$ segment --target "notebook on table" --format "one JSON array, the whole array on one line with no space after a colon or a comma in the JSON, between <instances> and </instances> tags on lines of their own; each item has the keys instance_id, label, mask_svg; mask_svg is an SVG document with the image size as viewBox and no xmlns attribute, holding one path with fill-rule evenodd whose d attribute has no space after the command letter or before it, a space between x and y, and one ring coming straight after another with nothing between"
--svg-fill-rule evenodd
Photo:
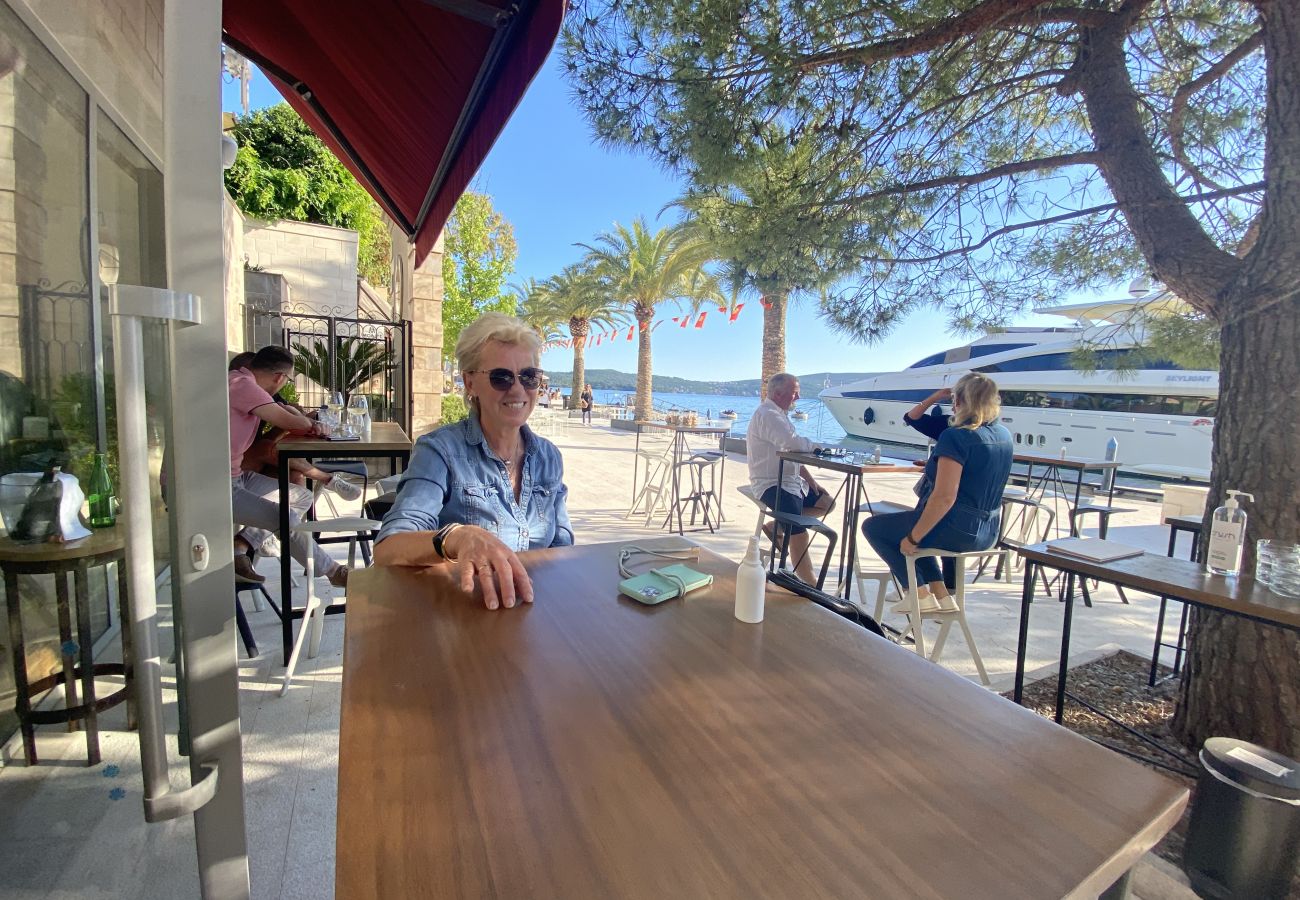
<instances>
[{"instance_id":1,"label":"notebook on table","mask_svg":"<svg viewBox=\"0 0 1300 900\"><path fill-rule=\"evenodd\" d=\"M1113 541L1094 538L1064 538L1047 542L1048 551L1079 559L1100 563L1105 563L1143 555L1145 550Z\"/></svg>"}]
</instances>

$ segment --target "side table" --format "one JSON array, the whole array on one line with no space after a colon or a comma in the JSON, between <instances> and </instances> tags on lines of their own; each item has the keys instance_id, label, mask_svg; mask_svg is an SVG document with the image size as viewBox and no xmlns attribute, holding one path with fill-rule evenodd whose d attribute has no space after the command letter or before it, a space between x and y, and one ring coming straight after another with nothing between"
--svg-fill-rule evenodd
<instances>
[{"instance_id":1,"label":"side table","mask_svg":"<svg viewBox=\"0 0 1300 900\"><path fill-rule=\"evenodd\" d=\"M16 687L16 711L19 719L27 764L37 765L34 725L85 722L89 766L101 762L97 714L127 700L128 727L135 728L135 711L133 699L132 654L128 613L124 538L116 528L98 530L85 539L63 543L22 544L0 537L0 570L3 574ZM62 661L62 670L30 682L28 678L18 575L54 575ZM91 629L88 569L118 561L118 602L123 663L94 663ZM65 685L65 707L58 709L32 710L32 698L61 682ZM103 698L96 697L95 675L123 674L126 685ZM77 637L74 643L67 577L73 575ZM77 680L81 683L79 700Z\"/></svg>"}]
</instances>

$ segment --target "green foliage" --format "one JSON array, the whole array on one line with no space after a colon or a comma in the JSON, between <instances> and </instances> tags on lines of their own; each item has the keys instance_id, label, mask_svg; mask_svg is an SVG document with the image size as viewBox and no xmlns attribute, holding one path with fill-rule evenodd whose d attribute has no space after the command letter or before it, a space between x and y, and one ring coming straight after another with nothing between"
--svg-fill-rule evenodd
<instances>
[{"instance_id":1,"label":"green foliage","mask_svg":"<svg viewBox=\"0 0 1300 900\"><path fill-rule=\"evenodd\" d=\"M1258 7L1202 0L1155 4L1070 4L1045 7L1030 0L977 0L957 5L911 0L885 4L776 2L758 6L738 0L581 0L566 18L562 55L575 96L601 141L644 152L689 180L692 204L713 235L721 259L741 260L745 282L773 276L806 283L820 253L830 252L829 274L838 274L835 255L857 253L857 275L829 289L822 311L832 325L857 338L879 339L916 308L943 308L956 328L974 331L997 326L1022 309L1052 301L1064 291L1095 289L1127 276L1143 261L1184 298L1208 311L1223 285L1196 281L1193 271L1231 271L1215 253L1233 254L1260 210L1264 172L1265 60L1252 36L1261 28Z\"/></svg>"},{"instance_id":2,"label":"green foliage","mask_svg":"<svg viewBox=\"0 0 1300 900\"><path fill-rule=\"evenodd\" d=\"M253 112L238 119L233 133L239 145L234 165L225 174L225 185L241 211L250 216L266 219L287 219L353 229L359 233L358 272L372 284L387 285L390 280L390 238L379 207L344 166L286 102Z\"/></svg>"},{"instance_id":3,"label":"green foliage","mask_svg":"<svg viewBox=\"0 0 1300 900\"><path fill-rule=\"evenodd\" d=\"M461 395L450 393L443 393L441 404L441 424L446 425L461 421L469 416L469 410L465 401Z\"/></svg>"},{"instance_id":4,"label":"green foliage","mask_svg":"<svg viewBox=\"0 0 1300 900\"><path fill-rule=\"evenodd\" d=\"M393 363L393 351L381 342L352 337L336 338L333 365L331 369L329 343L325 340L316 340L310 345L294 344L294 371L329 390L336 390L342 393L346 402L354 391L383 374Z\"/></svg>"},{"instance_id":5,"label":"green foliage","mask_svg":"<svg viewBox=\"0 0 1300 900\"><path fill-rule=\"evenodd\" d=\"M461 331L485 312L494 311L514 315L516 311L516 296L506 289L506 280L514 270L517 251L512 226L494 207L488 195L467 191L458 200L445 229L443 266L444 294L442 309L445 347L449 353L453 351Z\"/></svg>"},{"instance_id":6,"label":"green foliage","mask_svg":"<svg viewBox=\"0 0 1300 900\"><path fill-rule=\"evenodd\" d=\"M64 376L55 390L50 406L55 422L51 424L63 432L66 443L66 460L58 459L54 463L62 464L64 471L77 477L83 487L89 483L97 448L97 423L98 411L95 399L93 377L87 373L71 373ZM106 373L104 386L108 444L106 456L110 477L116 487L121 484L120 478L116 421L116 396L113 375Z\"/></svg>"},{"instance_id":7,"label":"green foliage","mask_svg":"<svg viewBox=\"0 0 1300 900\"><path fill-rule=\"evenodd\" d=\"M278 397L288 403L296 404L298 401L298 393L295 385L292 381L288 381L284 385L277 393Z\"/></svg>"},{"instance_id":8,"label":"green foliage","mask_svg":"<svg viewBox=\"0 0 1300 900\"><path fill-rule=\"evenodd\" d=\"M1220 328L1217 322L1193 311L1183 314L1166 315L1152 319L1148 326L1148 346L1155 355L1173 361L1186 369L1218 370L1220 361Z\"/></svg>"}]
</instances>

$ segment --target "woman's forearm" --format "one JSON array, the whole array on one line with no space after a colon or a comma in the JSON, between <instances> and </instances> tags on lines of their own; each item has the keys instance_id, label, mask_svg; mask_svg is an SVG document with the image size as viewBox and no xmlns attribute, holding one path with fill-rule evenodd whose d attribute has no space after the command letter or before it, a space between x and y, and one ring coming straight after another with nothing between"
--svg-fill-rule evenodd
<instances>
[{"instance_id":1,"label":"woman's forearm","mask_svg":"<svg viewBox=\"0 0 1300 900\"><path fill-rule=\"evenodd\" d=\"M911 530L910 537L918 544L924 540L924 536L937 525L952 507L955 501L955 497L937 497L932 494L928 499L920 517Z\"/></svg>"},{"instance_id":2,"label":"woman's forearm","mask_svg":"<svg viewBox=\"0 0 1300 900\"><path fill-rule=\"evenodd\" d=\"M411 531L392 534L374 546L374 565L399 566L430 566L444 561L435 553L432 542L433 533L428 531Z\"/></svg>"},{"instance_id":3,"label":"woman's forearm","mask_svg":"<svg viewBox=\"0 0 1300 900\"><path fill-rule=\"evenodd\" d=\"M906 413L906 418L910 420L915 420L926 414L931 407L945 398L948 394L947 389L939 389L921 401Z\"/></svg>"}]
</instances>

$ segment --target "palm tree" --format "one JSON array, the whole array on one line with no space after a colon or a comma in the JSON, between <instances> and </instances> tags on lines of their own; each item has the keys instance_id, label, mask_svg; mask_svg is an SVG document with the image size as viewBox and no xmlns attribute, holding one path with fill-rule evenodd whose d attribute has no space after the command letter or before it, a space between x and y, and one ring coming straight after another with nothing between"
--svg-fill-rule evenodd
<instances>
[{"instance_id":1,"label":"palm tree","mask_svg":"<svg viewBox=\"0 0 1300 900\"><path fill-rule=\"evenodd\" d=\"M629 310L636 322L639 336L635 415L637 419L648 419L652 412L652 380L651 325L658 305L667 302L692 303L693 280L708 257L703 245L675 226L651 233L643 218L638 218L630 228L616 223L613 230L597 237L593 245L579 245L588 250L586 261L608 288L609 296Z\"/></svg>"},{"instance_id":2,"label":"palm tree","mask_svg":"<svg viewBox=\"0 0 1300 900\"><path fill-rule=\"evenodd\" d=\"M590 266L574 264L565 267L562 272L550 278L545 284L548 308L557 319L567 323L569 334L572 340L573 358L571 390L571 403L576 403L585 385L585 344L593 326L600 328L619 327L626 323L626 314L611 296L606 285Z\"/></svg>"},{"instance_id":3,"label":"palm tree","mask_svg":"<svg viewBox=\"0 0 1300 900\"><path fill-rule=\"evenodd\" d=\"M392 349L382 341L355 337L342 337L335 340L332 360L329 343L325 340L316 340L311 345L293 344L295 372L318 384L328 392L339 391L346 402L354 392L391 368L394 360Z\"/></svg>"},{"instance_id":4,"label":"palm tree","mask_svg":"<svg viewBox=\"0 0 1300 900\"><path fill-rule=\"evenodd\" d=\"M859 164L839 160L834 175L817 172L823 165L811 140L790 145L779 139L763 143L746 166L738 169L731 185L697 187L670 205L684 210L688 216L682 227L689 235L713 248L722 264L719 277L729 287L734 303L743 295L756 296L764 309L761 359L762 397L769 377L786 369L786 314L790 302L808 296L823 296L838 281L855 270L864 249L868 209L827 202L835 182Z\"/></svg>"},{"instance_id":5,"label":"palm tree","mask_svg":"<svg viewBox=\"0 0 1300 900\"><path fill-rule=\"evenodd\" d=\"M531 277L519 282L512 283L509 288L516 301L516 315L533 329L545 343L562 339L563 335L559 328L564 319L552 309L547 285Z\"/></svg>"}]
</instances>

